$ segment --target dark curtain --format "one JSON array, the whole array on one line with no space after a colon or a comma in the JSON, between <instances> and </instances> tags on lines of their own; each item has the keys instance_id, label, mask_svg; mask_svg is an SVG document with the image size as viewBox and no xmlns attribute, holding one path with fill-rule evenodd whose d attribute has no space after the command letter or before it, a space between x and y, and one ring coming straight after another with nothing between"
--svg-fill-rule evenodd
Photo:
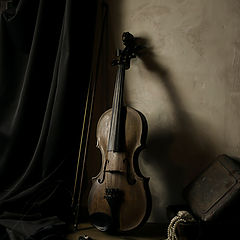
<instances>
[{"instance_id":1,"label":"dark curtain","mask_svg":"<svg viewBox=\"0 0 240 240\"><path fill-rule=\"evenodd\" d=\"M53 229L63 230L66 222L71 219L71 211L70 207L77 159L84 107L91 68L92 49L96 16L96 1L60 0L13 0L1 15L0 24L0 236L0 240L45 239L54 239ZM60 239L59 234L55 239Z\"/></svg>"}]
</instances>

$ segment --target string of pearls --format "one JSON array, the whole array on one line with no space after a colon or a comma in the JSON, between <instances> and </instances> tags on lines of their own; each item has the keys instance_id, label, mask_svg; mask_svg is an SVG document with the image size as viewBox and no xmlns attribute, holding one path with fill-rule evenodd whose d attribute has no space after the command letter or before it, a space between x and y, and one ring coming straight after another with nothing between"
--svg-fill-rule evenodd
<instances>
[{"instance_id":1,"label":"string of pearls","mask_svg":"<svg viewBox=\"0 0 240 240\"><path fill-rule=\"evenodd\" d=\"M165 240L178 240L177 234L176 233L176 229L179 223L193 222L196 221L191 214L187 211L179 211L176 216L172 218L168 227L168 238Z\"/></svg>"}]
</instances>

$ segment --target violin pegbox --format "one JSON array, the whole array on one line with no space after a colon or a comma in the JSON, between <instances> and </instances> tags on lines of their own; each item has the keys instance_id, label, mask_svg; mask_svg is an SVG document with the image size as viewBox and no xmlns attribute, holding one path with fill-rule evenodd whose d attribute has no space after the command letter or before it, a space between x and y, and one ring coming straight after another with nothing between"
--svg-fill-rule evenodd
<instances>
[{"instance_id":1,"label":"violin pegbox","mask_svg":"<svg viewBox=\"0 0 240 240\"><path fill-rule=\"evenodd\" d=\"M122 64L123 65L125 66L125 69L129 69L130 67L130 62L131 58L136 58L136 50L138 49L138 45L137 47L136 43L134 36L131 33L127 32L124 32L122 35L122 40L125 47L123 50L117 49L116 53L116 57L117 55L118 59L113 59L112 64L113 66Z\"/></svg>"}]
</instances>

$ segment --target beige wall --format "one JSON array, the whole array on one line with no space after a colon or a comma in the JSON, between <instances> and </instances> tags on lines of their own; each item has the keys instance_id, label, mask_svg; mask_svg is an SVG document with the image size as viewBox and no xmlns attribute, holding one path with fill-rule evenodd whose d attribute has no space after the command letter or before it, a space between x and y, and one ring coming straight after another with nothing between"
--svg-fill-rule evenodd
<instances>
[{"instance_id":1,"label":"beige wall","mask_svg":"<svg viewBox=\"0 0 240 240\"><path fill-rule=\"evenodd\" d=\"M183 203L182 190L199 172L212 159L219 154L224 153L240 157L240 64L240 2L236 0L107 0L109 7L109 22L108 29L112 37L112 44L122 48L121 35L124 31L128 31L135 36L145 40L147 48L142 54L141 58L132 60L130 70L126 71L125 90L125 102L143 113L148 120L148 133L147 148L141 152L139 159L141 170L144 175L150 178L150 187L153 199L153 208L149 221L161 222L166 220L166 207L171 204L178 204ZM110 99L112 93L108 93Z\"/></svg>"}]
</instances>

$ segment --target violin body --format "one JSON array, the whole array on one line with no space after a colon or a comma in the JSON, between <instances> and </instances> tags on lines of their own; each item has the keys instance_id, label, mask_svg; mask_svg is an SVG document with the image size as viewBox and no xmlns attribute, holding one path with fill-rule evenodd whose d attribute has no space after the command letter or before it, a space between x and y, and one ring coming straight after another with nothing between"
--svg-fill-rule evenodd
<instances>
[{"instance_id":1,"label":"violin body","mask_svg":"<svg viewBox=\"0 0 240 240\"><path fill-rule=\"evenodd\" d=\"M102 167L100 173L92 179L92 187L89 196L89 211L91 222L100 230L105 231L109 228L116 228L121 231L128 231L137 228L148 218L150 211L150 193L148 187L149 178L146 178L142 176L137 165L137 161L138 155L143 146L146 136L147 127L145 117L133 108L126 107L125 135L126 137L126 150L123 152L106 151L108 142L107 141L110 129L112 110L110 109L103 114L99 120L97 128L97 146L100 150L102 155ZM106 199L107 197L106 189L117 189L118 193L111 193L114 195L108 197L117 198L108 201L117 201L109 204ZM101 224L101 218L105 219ZM111 208L111 205L117 204Z\"/></svg>"},{"instance_id":2,"label":"violin body","mask_svg":"<svg viewBox=\"0 0 240 240\"><path fill-rule=\"evenodd\" d=\"M126 47L122 52L120 60L116 62L118 69L115 86L112 108L104 113L103 113L98 122L96 134L97 140L97 147L100 149L102 157L102 164L101 169L98 175L92 179L92 186L89 193L88 204L89 217L92 224L98 229L102 231L107 231L116 230L122 232L129 231L135 229L144 223L150 214L151 204L150 190L148 185L149 179L144 177L140 171L138 163L138 156L140 151L144 146L147 134L147 122L143 114L136 110L128 106L123 106L123 87L125 70L129 68L130 64L130 59L134 56L133 52L134 48L134 38L130 33L125 33L124 38Z\"/></svg>"}]
</instances>

